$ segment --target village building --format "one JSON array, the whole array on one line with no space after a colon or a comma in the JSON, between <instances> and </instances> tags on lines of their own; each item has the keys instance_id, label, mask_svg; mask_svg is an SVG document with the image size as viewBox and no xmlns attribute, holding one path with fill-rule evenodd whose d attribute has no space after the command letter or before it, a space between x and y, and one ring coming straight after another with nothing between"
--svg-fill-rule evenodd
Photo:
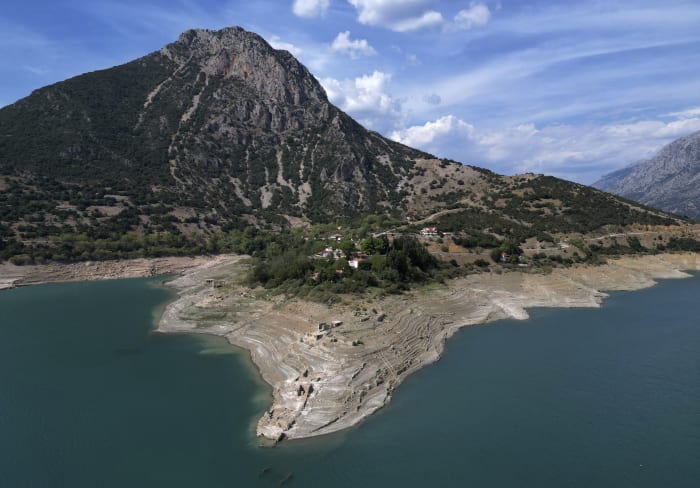
<instances>
[{"instance_id":1,"label":"village building","mask_svg":"<svg viewBox=\"0 0 700 488\"><path fill-rule=\"evenodd\" d=\"M369 256L368 254L364 253L355 253L352 258L348 262L349 266L354 269L358 269L360 264L361 263L366 260Z\"/></svg>"},{"instance_id":2,"label":"village building","mask_svg":"<svg viewBox=\"0 0 700 488\"><path fill-rule=\"evenodd\" d=\"M431 237L435 237L439 235L438 230L436 227L426 227L421 230L421 234L422 236Z\"/></svg>"},{"instance_id":3,"label":"village building","mask_svg":"<svg viewBox=\"0 0 700 488\"><path fill-rule=\"evenodd\" d=\"M330 246L328 246L323 250L314 254L312 258L316 259L320 259L333 257L334 259L338 259L343 257L343 252Z\"/></svg>"}]
</instances>

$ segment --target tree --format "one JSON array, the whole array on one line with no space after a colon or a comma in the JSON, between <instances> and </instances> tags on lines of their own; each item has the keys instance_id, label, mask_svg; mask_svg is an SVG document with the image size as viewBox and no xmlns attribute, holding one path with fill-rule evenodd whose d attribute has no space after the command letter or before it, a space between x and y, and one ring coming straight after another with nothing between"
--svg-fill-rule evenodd
<instances>
[{"instance_id":1,"label":"tree","mask_svg":"<svg viewBox=\"0 0 700 488\"><path fill-rule=\"evenodd\" d=\"M386 254L389 244L387 237L385 235L378 237L368 237L364 239L360 242L360 248L362 252L369 254Z\"/></svg>"},{"instance_id":2,"label":"tree","mask_svg":"<svg viewBox=\"0 0 700 488\"><path fill-rule=\"evenodd\" d=\"M502 257L509 263L516 263L519 261L519 257L523 252L523 251L515 240L508 239L504 239L500 245L491 251L491 257L495 263L502 262Z\"/></svg>"},{"instance_id":3,"label":"tree","mask_svg":"<svg viewBox=\"0 0 700 488\"><path fill-rule=\"evenodd\" d=\"M346 258L349 259L353 253L357 251L355 244L350 238L346 238L338 243L337 247L344 253Z\"/></svg>"}]
</instances>

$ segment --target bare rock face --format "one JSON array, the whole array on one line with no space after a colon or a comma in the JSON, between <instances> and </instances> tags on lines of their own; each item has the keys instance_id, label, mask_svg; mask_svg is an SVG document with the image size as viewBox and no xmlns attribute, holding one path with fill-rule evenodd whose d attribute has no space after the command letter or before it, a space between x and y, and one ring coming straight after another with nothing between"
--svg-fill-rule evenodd
<instances>
[{"instance_id":1,"label":"bare rock face","mask_svg":"<svg viewBox=\"0 0 700 488\"><path fill-rule=\"evenodd\" d=\"M650 159L606 175L592 186L654 207L696 219L700 218L700 131L674 141L661 149L657 155Z\"/></svg>"},{"instance_id":2,"label":"bare rock face","mask_svg":"<svg viewBox=\"0 0 700 488\"><path fill-rule=\"evenodd\" d=\"M200 30L189 30L183 33L176 42L163 48L161 52L180 65L192 62L197 63L203 72L210 76L218 76L242 80L260 96L269 101L300 105L310 100L316 102L327 103L327 99L324 91L305 67L286 51L275 50L259 36L237 27L231 27L220 31Z\"/></svg>"},{"instance_id":3,"label":"bare rock face","mask_svg":"<svg viewBox=\"0 0 700 488\"><path fill-rule=\"evenodd\" d=\"M366 130L329 102L323 89L311 73L288 52L274 49L259 36L236 27L216 31L189 30L157 54L177 66L172 76L156 87L152 100L163 98L179 101L181 116L173 133L168 155L172 175L179 185L199 191L206 186L206 200L220 200L219 195L239 195L238 201L230 202L227 210L254 213L270 209L291 215L313 217L379 210L390 207L396 200L394 189L402 176L396 172L409 167L409 156L415 152L384 140L379 136ZM153 116L164 110L153 103ZM216 173L216 180L211 180L212 173Z\"/></svg>"},{"instance_id":4,"label":"bare rock face","mask_svg":"<svg viewBox=\"0 0 700 488\"><path fill-rule=\"evenodd\" d=\"M216 111L223 108L227 117L222 120L210 117L211 122L218 122L218 132L239 121L250 127L274 131L297 130L314 123L318 125L329 122L331 114L330 106L323 89L305 67L286 51L275 50L259 36L234 26L220 31L200 30L189 30L182 34L177 41L163 48L160 53L178 65L180 74L197 72L197 80L204 82L191 94L198 99L190 107L202 104ZM212 80L218 80L218 89L209 94L204 90Z\"/></svg>"}]
</instances>

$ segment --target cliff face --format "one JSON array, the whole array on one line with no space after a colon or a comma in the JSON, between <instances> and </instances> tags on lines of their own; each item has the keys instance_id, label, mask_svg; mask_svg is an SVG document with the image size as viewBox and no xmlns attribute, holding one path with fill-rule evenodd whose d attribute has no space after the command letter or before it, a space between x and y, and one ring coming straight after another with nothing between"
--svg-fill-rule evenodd
<instances>
[{"instance_id":1,"label":"cliff face","mask_svg":"<svg viewBox=\"0 0 700 488\"><path fill-rule=\"evenodd\" d=\"M700 131L672 142L660 150L658 154L650 159L604 176L592 186L655 207L696 219L700 218Z\"/></svg>"}]
</instances>

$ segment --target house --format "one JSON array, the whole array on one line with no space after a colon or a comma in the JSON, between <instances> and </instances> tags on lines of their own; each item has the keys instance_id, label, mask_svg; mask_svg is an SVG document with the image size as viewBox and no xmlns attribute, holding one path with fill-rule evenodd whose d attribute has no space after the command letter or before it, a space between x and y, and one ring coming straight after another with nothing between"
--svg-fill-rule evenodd
<instances>
[{"instance_id":1,"label":"house","mask_svg":"<svg viewBox=\"0 0 700 488\"><path fill-rule=\"evenodd\" d=\"M354 269L358 269L360 263L366 260L369 256L367 253L354 253L352 258L348 262L349 266Z\"/></svg>"},{"instance_id":2,"label":"house","mask_svg":"<svg viewBox=\"0 0 700 488\"><path fill-rule=\"evenodd\" d=\"M430 237L434 237L438 236L438 231L436 227L426 227L421 230L421 235L424 236Z\"/></svg>"},{"instance_id":3,"label":"house","mask_svg":"<svg viewBox=\"0 0 700 488\"><path fill-rule=\"evenodd\" d=\"M333 247L329 246L323 250L311 256L315 259L320 259L332 257L335 259L340 259L343 255L342 251L338 249L334 249Z\"/></svg>"}]
</instances>

